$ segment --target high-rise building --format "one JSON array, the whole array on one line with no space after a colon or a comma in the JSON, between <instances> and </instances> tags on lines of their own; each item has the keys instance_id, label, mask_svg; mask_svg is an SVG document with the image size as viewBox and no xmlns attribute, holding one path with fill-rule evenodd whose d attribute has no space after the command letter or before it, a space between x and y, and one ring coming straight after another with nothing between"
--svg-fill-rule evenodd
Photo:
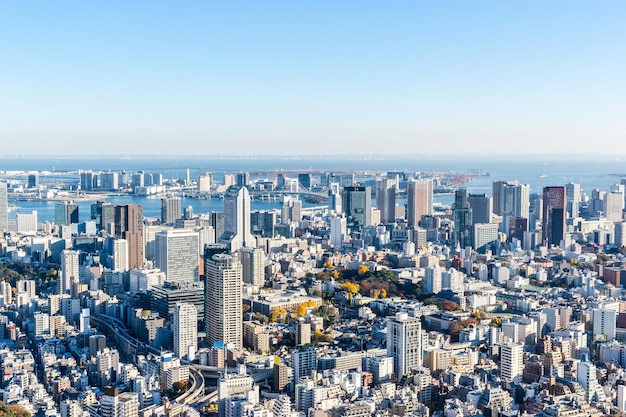
<instances>
[{"instance_id":1,"label":"high-rise building","mask_svg":"<svg viewBox=\"0 0 626 417\"><path fill-rule=\"evenodd\" d=\"M364 227L372 225L371 216L372 216L371 195L371 190L369 186L348 186L343 189L342 194L342 205L343 211L346 217L347 226L353 230L360 230Z\"/></svg>"},{"instance_id":2,"label":"high-rise building","mask_svg":"<svg viewBox=\"0 0 626 417\"><path fill-rule=\"evenodd\" d=\"M423 215L433 215L433 183L431 179L423 179L421 180L411 180L408 182L407 201L408 210L407 215L407 222L409 227L417 227Z\"/></svg>"},{"instance_id":3,"label":"high-rise building","mask_svg":"<svg viewBox=\"0 0 626 417\"><path fill-rule=\"evenodd\" d=\"M8 203L7 186L7 182L0 182L0 231L8 231Z\"/></svg>"},{"instance_id":4,"label":"high-rise building","mask_svg":"<svg viewBox=\"0 0 626 417\"><path fill-rule=\"evenodd\" d=\"M606 193L604 197L604 216L608 219L613 222L620 222L623 220L624 200L624 193L620 192L612 191L613 192Z\"/></svg>"},{"instance_id":5,"label":"high-rise building","mask_svg":"<svg viewBox=\"0 0 626 417\"><path fill-rule=\"evenodd\" d=\"M203 175L199 175L197 189L200 193L209 193L211 190L212 185L213 181L213 175L211 172L207 172Z\"/></svg>"},{"instance_id":6,"label":"high-rise building","mask_svg":"<svg viewBox=\"0 0 626 417\"><path fill-rule=\"evenodd\" d=\"M401 312L392 317L387 320L387 356L392 357L394 361L394 371L396 378L410 374L414 369L418 369L422 367L422 335L420 318L409 317L407 313Z\"/></svg>"},{"instance_id":7,"label":"high-rise building","mask_svg":"<svg viewBox=\"0 0 626 417\"><path fill-rule=\"evenodd\" d=\"M387 224L388 223L394 223L396 218L395 214L396 200L396 184L392 179L383 178L376 181L376 206L380 211L381 223Z\"/></svg>"},{"instance_id":8,"label":"high-rise building","mask_svg":"<svg viewBox=\"0 0 626 417\"><path fill-rule=\"evenodd\" d=\"M113 243L113 272L124 272L129 270L128 247L128 242L124 239L115 239Z\"/></svg>"},{"instance_id":9,"label":"high-rise building","mask_svg":"<svg viewBox=\"0 0 626 417\"><path fill-rule=\"evenodd\" d=\"M242 347L242 266L238 257L218 252L210 257L205 256L205 326L209 346L216 342L230 343L237 347Z\"/></svg>"},{"instance_id":10,"label":"high-rise building","mask_svg":"<svg viewBox=\"0 0 626 417\"><path fill-rule=\"evenodd\" d=\"M16 218L17 232L24 234L31 234L37 232L37 211L33 210L31 214L21 213L16 213Z\"/></svg>"},{"instance_id":11,"label":"high-rise building","mask_svg":"<svg viewBox=\"0 0 626 417\"><path fill-rule=\"evenodd\" d=\"M235 175L234 180L234 184L238 187L247 187L250 183L250 176L249 172L240 172L236 174Z\"/></svg>"},{"instance_id":12,"label":"high-rise building","mask_svg":"<svg viewBox=\"0 0 626 417\"><path fill-rule=\"evenodd\" d=\"M268 211L255 211L251 213L251 229L253 234L258 236L272 238L275 234L276 216L276 212Z\"/></svg>"},{"instance_id":13,"label":"high-rise building","mask_svg":"<svg viewBox=\"0 0 626 417\"><path fill-rule=\"evenodd\" d=\"M338 248L342 246L344 241L346 237L347 227L346 218L342 216L334 216L330 218L330 243L333 247Z\"/></svg>"},{"instance_id":14,"label":"high-rise building","mask_svg":"<svg viewBox=\"0 0 626 417\"><path fill-rule=\"evenodd\" d=\"M57 280L58 292L60 294L70 294L73 282L79 282L79 252L70 250L63 250L61 253L61 264L60 275Z\"/></svg>"},{"instance_id":15,"label":"high-rise building","mask_svg":"<svg viewBox=\"0 0 626 417\"><path fill-rule=\"evenodd\" d=\"M289 224L293 222L297 223L302 220L302 203L300 200L286 197L281 207L281 224Z\"/></svg>"},{"instance_id":16,"label":"high-rise building","mask_svg":"<svg viewBox=\"0 0 626 417\"><path fill-rule=\"evenodd\" d=\"M596 367L592 363L585 361L578 363L576 370L576 380L582 387L585 391L585 400L590 403L592 402L593 398L597 391L602 389L597 380Z\"/></svg>"},{"instance_id":17,"label":"high-rise building","mask_svg":"<svg viewBox=\"0 0 626 417\"><path fill-rule=\"evenodd\" d=\"M342 212L342 203L341 188L338 183L330 183L328 191L328 202L329 210L334 212L338 214Z\"/></svg>"},{"instance_id":18,"label":"high-rise building","mask_svg":"<svg viewBox=\"0 0 626 417\"><path fill-rule=\"evenodd\" d=\"M94 184L94 181L95 177L93 172L91 171L81 171L79 177L80 175L80 186L81 190L86 191L91 191L95 189L97 184Z\"/></svg>"},{"instance_id":19,"label":"high-rise building","mask_svg":"<svg viewBox=\"0 0 626 417\"><path fill-rule=\"evenodd\" d=\"M453 247L457 247L464 248L473 245L472 214L472 210L467 200L467 192L464 188L455 191L454 220Z\"/></svg>"},{"instance_id":20,"label":"high-rise building","mask_svg":"<svg viewBox=\"0 0 626 417\"><path fill-rule=\"evenodd\" d=\"M125 239L128 244L128 257L130 269L141 268L145 261L145 251L143 213L143 209L141 205L137 204L128 204L115 206L114 213L114 236L118 239ZM108 221L105 217L105 205L102 208L102 221ZM108 214L109 210L107 207L106 211Z\"/></svg>"},{"instance_id":21,"label":"high-rise building","mask_svg":"<svg viewBox=\"0 0 626 417\"><path fill-rule=\"evenodd\" d=\"M298 174L298 181L301 187L302 187L307 190L311 189L313 182L312 175L309 173L302 173Z\"/></svg>"},{"instance_id":22,"label":"high-rise building","mask_svg":"<svg viewBox=\"0 0 626 417\"><path fill-rule=\"evenodd\" d=\"M565 187L559 186L551 186L543 188L543 211L542 236L544 244L550 246L554 245L559 246L561 241L565 239L566 231L566 200Z\"/></svg>"},{"instance_id":23,"label":"high-rise building","mask_svg":"<svg viewBox=\"0 0 626 417\"><path fill-rule=\"evenodd\" d=\"M616 331L616 320L617 316L615 310L605 309L593 309L593 332L594 340L604 340L611 341L615 339Z\"/></svg>"},{"instance_id":24,"label":"high-rise building","mask_svg":"<svg viewBox=\"0 0 626 417\"><path fill-rule=\"evenodd\" d=\"M224 231L218 241L229 245L232 252L235 252L243 247L256 247L256 239L252 233L251 226L250 205L251 199L247 188L243 186L229 187L224 196Z\"/></svg>"},{"instance_id":25,"label":"high-rise building","mask_svg":"<svg viewBox=\"0 0 626 417\"><path fill-rule=\"evenodd\" d=\"M497 242L499 237L498 224L486 223L474 223L473 237L474 241L473 244L473 248L480 253L486 253L486 251L491 249Z\"/></svg>"},{"instance_id":26,"label":"high-rise building","mask_svg":"<svg viewBox=\"0 0 626 417\"><path fill-rule=\"evenodd\" d=\"M119 187L118 176L118 172L104 172L100 174L100 188L104 190L117 190Z\"/></svg>"},{"instance_id":27,"label":"high-rise building","mask_svg":"<svg viewBox=\"0 0 626 417\"><path fill-rule=\"evenodd\" d=\"M262 287L265 285L265 251L261 248L255 248L245 247L240 249L239 254L242 266L242 278L244 283L255 285Z\"/></svg>"},{"instance_id":28,"label":"high-rise building","mask_svg":"<svg viewBox=\"0 0 626 417\"><path fill-rule=\"evenodd\" d=\"M494 181L492 186L493 188L493 212L503 218L500 229L503 233L509 233L510 219L514 217L529 218L530 200L530 186L526 184L520 184L516 181Z\"/></svg>"},{"instance_id":29,"label":"high-rise building","mask_svg":"<svg viewBox=\"0 0 626 417\"><path fill-rule=\"evenodd\" d=\"M295 383L299 383L301 377L310 377L317 368L317 357L316 350L311 347L292 351L292 364L294 379Z\"/></svg>"},{"instance_id":30,"label":"high-rise building","mask_svg":"<svg viewBox=\"0 0 626 417\"><path fill-rule=\"evenodd\" d=\"M177 197L169 197L161 199L161 222L164 224L175 224L176 220L182 218L181 203L181 199Z\"/></svg>"},{"instance_id":31,"label":"high-rise building","mask_svg":"<svg viewBox=\"0 0 626 417\"><path fill-rule=\"evenodd\" d=\"M180 303L176 305L174 312L173 329L174 351L175 355L181 359L186 358L191 361L194 359L198 344L197 325L198 327L197 314L197 310L194 304L188 303Z\"/></svg>"},{"instance_id":32,"label":"high-rise building","mask_svg":"<svg viewBox=\"0 0 626 417\"><path fill-rule=\"evenodd\" d=\"M177 282L190 282L197 281L199 277L199 236L198 232L185 229L174 229L172 230L164 230L155 234L156 244L156 259L155 266L165 273L168 281Z\"/></svg>"},{"instance_id":33,"label":"high-rise building","mask_svg":"<svg viewBox=\"0 0 626 417\"><path fill-rule=\"evenodd\" d=\"M430 266L425 269L424 282L424 291L427 293L431 293L436 294L442 291L443 286L442 283L442 270L439 265Z\"/></svg>"},{"instance_id":34,"label":"high-rise building","mask_svg":"<svg viewBox=\"0 0 626 417\"><path fill-rule=\"evenodd\" d=\"M566 192L567 204L566 208L567 212L567 216L570 218L575 218L579 216L579 206L581 199L581 191L580 184L569 182L571 183L566 184Z\"/></svg>"},{"instance_id":35,"label":"high-rise building","mask_svg":"<svg viewBox=\"0 0 626 417\"><path fill-rule=\"evenodd\" d=\"M523 360L523 351L524 343L517 343L510 341L505 341L500 346L500 374L502 381L508 384L512 382L518 383L521 382L524 367Z\"/></svg>"},{"instance_id":36,"label":"high-rise building","mask_svg":"<svg viewBox=\"0 0 626 417\"><path fill-rule=\"evenodd\" d=\"M491 223L491 219L493 208L493 198L484 194L469 194L467 198L468 203L472 211L472 224L482 223L484 224Z\"/></svg>"},{"instance_id":37,"label":"high-rise building","mask_svg":"<svg viewBox=\"0 0 626 417\"><path fill-rule=\"evenodd\" d=\"M38 173L28 174L28 188L35 188L39 186L39 177Z\"/></svg>"},{"instance_id":38,"label":"high-rise building","mask_svg":"<svg viewBox=\"0 0 626 417\"><path fill-rule=\"evenodd\" d=\"M78 205L71 203L66 202L55 205L55 223L58 225L66 225L77 224L79 221L79 212Z\"/></svg>"}]
</instances>

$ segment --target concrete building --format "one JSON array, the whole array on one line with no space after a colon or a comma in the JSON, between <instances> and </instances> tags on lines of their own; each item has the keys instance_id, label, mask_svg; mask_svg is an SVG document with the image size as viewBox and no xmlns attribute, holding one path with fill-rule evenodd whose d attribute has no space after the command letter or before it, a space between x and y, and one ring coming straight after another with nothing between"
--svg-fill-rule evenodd
<instances>
[{"instance_id":1,"label":"concrete building","mask_svg":"<svg viewBox=\"0 0 626 417\"><path fill-rule=\"evenodd\" d=\"M233 253L244 247L256 247L256 239L252 233L251 225L250 204L251 199L248 190L245 186L230 186L224 196L224 230L217 242L229 245L230 249Z\"/></svg>"},{"instance_id":2,"label":"concrete building","mask_svg":"<svg viewBox=\"0 0 626 417\"><path fill-rule=\"evenodd\" d=\"M156 246L157 252L155 266L166 274L168 281L175 282L190 282L197 281L199 277L199 236L197 232L185 229L174 229L172 230L165 230L155 234Z\"/></svg>"},{"instance_id":3,"label":"concrete building","mask_svg":"<svg viewBox=\"0 0 626 417\"><path fill-rule=\"evenodd\" d=\"M421 180L411 180L408 182L407 199L407 223L409 227L417 227L423 215L433 215L433 183L431 179L423 179Z\"/></svg>"},{"instance_id":4,"label":"concrete building","mask_svg":"<svg viewBox=\"0 0 626 417\"><path fill-rule=\"evenodd\" d=\"M244 283L256 285L262 288L265 284L265 262L266 258L264 250L261 248L253 248L245 247L240 249L239 254L242 266L242 277Z\"/></svg>"},{"instance_id":5,"label":"concrete building","mask_svg":"<svg viewBox=\"0 0 626 417\"><path fill-rule=\"evenodd\" d=\"M181 199L177 197L170 197L161 199L161 222L164 224L175 224L176 220L182 218Z\"/></svg>"},{"instance_id":6,"label":"concrete building","mask_svg":"<svg viewBox=\"0 0 626 417\"><path fill-rule=\"evenodd\" d=\"M394 370L396 378L409 374L412 370L422 368L422 335L420 318L409 317L407 313L396 313L395 317L387 319L387 356L392 357L394 362Z\"/></svg>"},{"instance_id":7,"label":"concrete building","mask_svg":"<svg viewBox=\"0 0 626 417\"><path fill-rule=\"evenodd\" d=\"M188 303L178 303L174 310L173 328L174 352L177 357L182 359L185 358L191 361L195 358L195 354L198 348L197 319L197 310L194 304Z\"/></svg>"},{"instance_id":8,"label":"concrete building","mask_svg":"<svg viewBox=\"0 0 626 417\"><path fill-rule=\"evenodd\" d=\"M229 343L237 347L242 347L242 266L238 257L219 253L205 259L205 324L209 345L218 342Z\"/></svg>"}]
</instances>

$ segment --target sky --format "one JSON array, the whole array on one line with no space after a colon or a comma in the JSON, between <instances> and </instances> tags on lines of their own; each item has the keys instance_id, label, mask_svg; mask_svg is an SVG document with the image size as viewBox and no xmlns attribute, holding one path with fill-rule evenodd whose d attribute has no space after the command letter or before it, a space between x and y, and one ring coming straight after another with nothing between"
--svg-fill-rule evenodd
<instances>
[{"instance_id":1,"label":"sky","mask_svg":"<svg viewBox=\"0 0 626 417\"><path fill-rule=\"evenodd\" d=\"M545 153L549 152L626 154L626 4L623 0L479 1L404 0L279 1L33 1L0 1L0 155L273 155Z\"/></svg>"}]
</instances>

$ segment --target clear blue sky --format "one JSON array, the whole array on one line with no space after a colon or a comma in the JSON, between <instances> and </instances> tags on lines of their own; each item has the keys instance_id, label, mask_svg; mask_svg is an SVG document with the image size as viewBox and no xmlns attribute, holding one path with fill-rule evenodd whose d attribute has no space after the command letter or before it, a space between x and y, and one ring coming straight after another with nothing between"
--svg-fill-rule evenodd
<instances>
[{"instance_id":1,"label":"clear blue sky","mask_svg":"<svg viewBox=\"0 0 626 417\"><path fill-rule=\"evenodd\" d=\"M542 151L626 153L626 0L580 1L440 1L224 1L7 1L0 3L0 154L306 154L529 152Z\"/></svg>"}]
</instances>

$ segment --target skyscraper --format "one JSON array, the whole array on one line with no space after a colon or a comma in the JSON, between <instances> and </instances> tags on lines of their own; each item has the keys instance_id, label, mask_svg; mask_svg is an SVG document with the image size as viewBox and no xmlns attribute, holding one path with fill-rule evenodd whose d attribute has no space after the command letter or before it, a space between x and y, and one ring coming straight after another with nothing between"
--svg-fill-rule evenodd
<instances>
[{"instance_id":1,"label":"skyscraper","mask_svg":"<svg viewBox=\"0 0 626 417\"><path fill-rule=\"evenodd\" d=\"M502 381L508 384L512 382L521 382L522 375L524 366L523 361L523 351L524 343L516 343L509 341L505 341L500 346L500 357L501 361L500 368L500 372Z\"/></svg>"},{"instance_id":2,"label":"skyscraper","mask_svg":"<svg viewBox=\"0 0 626 417\"><path fill-rule=\"evenodd\" d=\"M347 226L353 230L360 230L364 227L371 225L371 215L372 210L371 201L371 190L369 186L348 186L343 189L342 194L342 205L343 211L346 217Z\"/></svg>"},{"instance_id":3,"label":"skyscraper","mask_svg":"<svg viewBox=\"0 0 626 417\"><path fill-rule=\"evenodd\" d=\"M218 342L230 343L239 348L242 346L242 266L238 256L217 253L210 258L205 257L205 326L209 345Z\"/></svg>"},{"instance_id":4,"label":"skyscraper","mask_svg":"<svg viewBox=\"0 0 626 417\"><path fill-rule=\"evenodd\" d=\"M579 206L581 198L581 191L580 184L569 182L571 183L566 184L567 208L566 206L568 218L575 218L579 216Z\"/></svg>"},{"instance_id":5,"label":"skyscraper","mask_svg":"<svg viewBox=\"0 0 626 417\"><path fill-rule=\"evenodd\" d=\"M549 246L556 245L558 246L565 237L566 233L566 200L565 187L559 186L543 187L543 211L542 234L544 244Z\"/></svg>"},{"instance_id":6,"label":"skyscraper","mask_svg":"<svg viewBox=\"0 0 626 417\"><path fill-rule=\"evenodd\" d=\"M185 229L174 229L172 230L166 230L156 233L155 237L156 241L156 267L166 273L167 281L178 282L190 282L197 281L199 277L199 235L197 232Z\"/></svg>"},{"instance_id":7,"label":"skyscraper","mask_svg":"<svg viewBox=\"0 0 626 417\"><path fill-rule=\"evenodd\" d=\"M242 265L242 274L243 282L246 283L256 285L260 287L264 286L265 282L265 251L261 248L255 248L245 247L240 249L239 253Z\"/></svg>"},{"instance_id":8,"label":"skyscraper","mask_svg":"<svg viewBox=\"0 0 626 417\"><path fill-rule=\"evenodd\" d=\"M381 222L385 224L395 222L396 190L396 185L394 181L386 178L377 179L376 188L376 207L380 210Z\"/></svg>"},{"instance_id":9,"label":"skyscraper","mask_svg":"<svg viewBox=\"0 0 626 417\"><path fill-rule=\"evenodd\" d=\"M60 203L55 206L55 223L58 225L66 225L77 224L79 221L79 212L78 205L73 203L63 202L65 203Z\"/></svg>"},{"instance_id":10,"label":"skyscraper","mask_svg":"<svg viewBox=\"0 0 626 417\"><path fill-rule=\"evenodd\" d=\"M407 201L408 208L407 217L407 222L409 227L417 227L422 216L433 214L433 183L431 179L423 179L421 180L411 180L408 182Z\"/></svg>"},{"instance_id":11,"label":"skyscraper","mask_svg":"<svg viewBox=\"0 0 626 417\"><path fill-rule=\"evenodd\" d=\"M491 223L491 217L493 209L493 198L484 194L469 194L467 198L468 203L472 211L472 224L474 225L480 223L486 224Z\"/></svg>"},{"instance_id":12,"label":"skyscraper","mask_svg":"<svg viewBox=\"0 0 626 417\"><path fill-rule=\"evenodd\" d=\"M0 231L8 231L8 203L7 186L7 182L0 182Z\"/></svg>"},{"instance_id":13,"label":"skyscraper","mask_svg":"<svg viewBox=\"0 0 626 417\"><path fill-rule=\"evenodd\" d=\"M116 239L126 239L128 243L128 257L130 269L139 268L143 266L145 259L145 252L143 214L143 209L141 205L137 204L131 204L127 205L121 205L115 206L114 221L114 234ZM105 210L106 206L102 206L102 222L109 220L105 218Z\"/></svg>"},{"instance_id":14,"label":"skyscraper","mask_svg":"<svg viewBox=\"0 0 626 417\"><path fill-rule=\"evenodd\" d=\"M604 199L604 214L606 218L613 222L618 222L622 221L623 217L624 203L624 193L615 191L612 191L605 194Z\"/></svg>"},{"instance_id":15,"label":"skyscraper","mask_svg":"<svg viewBox=\"0 0 626 417\"><path fill-rule=\"evenodd\" d=\"M197 349L198 343L197 328L198 324L197 317L197 310L194 304L188 303L178 303L175 307L174 313L173 326L174 353L177 357L182 359L186 357L189 360L193 360Z\"/></svg>"},{"instance_id":16,"label":"skyscraper","mask_svg":"<svg viewBox=\"0 0 626 417\"><path fill-rule=\"evenodd\" d=\"M414 369L418 369L422 367L422 337L420 318L409 317L407 313L396 313L395 317L387 319L387 356L392 357L394 361L394 371L396 378L409 374Z\"/></svg>"},{"instance_id":17,"label":"skyscraper","mask_svg":"<svg viewBox=\"0 0 626 417\"><path fill-rule=\"evenodd\" d=\"M251 227L250 206L250 196L247 188L243 186L234 186L228 188L224 196L224 231L218 241L229 245L232 252L235 252L243 247L256 247L256 239L252 233Z\"/></svg>"},{"instance_id":18,"label":"skyscraper","mask_svg":"<svg viewBox=\"0 0 626 417\"><path fill-rule=\"evenodd\" d=\"M161 220L163 224L172 224L182 217L181 204L181 199L177 197L170 197L161 199Z\"/></svg>"},{"instance_id":19,"label":"skyscraper","mask_svg":"<svg viewBox=\"0 0 626 417\"><path fill-rule=\"evenodd\" d=\"M499 230L505 233L509 233L510 221L511 217L529 218L530 198L530 186L526 184L520 184L516 181L494 181L492 186L493 192L493 212L498 215L504 217Z\"/></svg>"},{"instance_id":20,"label":"skyscraper","mask_svg":"<svg viewBox=\"0 0 626 417\"><path fill-rule=\"evenodd\" d=\"M61 251L61 266L60 275L57 279L58 283L57 284L59 294L70 294L73 282L79 282L79 255L78 251L66 250Z\"/></svg>"},{"instance_id":21,"label":"skyscraper","mask_svg":"<svg viewBox=\"0 0 626 417\"><path fill-rule=\"evenodd\" d=\"M466 189L460 189L455 192L454 221L453 246L463 248L473 245L472 214L472 210L467 200L467 194Z\"/></svg>"},{"instance_id":22,"label":"skyscraper","mask_svg":"<svg viewBox=\"0 0 626 417\"><path fill-rule=\"evenodd\" d=\"M124 239L115 239L113 246L113 272L124 272L129 270L128 253L128 242Z\"/></svg>"},{"instance_id":23,"label":"skyscraper","mask_svg":"<svg viewBox=\"0 0 626 417\"><path fill-rule=\"evenodd\" d=\"M611 341L615 339L616 333L616 313L614 310L606 309L593 309L593 332L594 340L604 340Z\"/></svg>"}]
</instances>

